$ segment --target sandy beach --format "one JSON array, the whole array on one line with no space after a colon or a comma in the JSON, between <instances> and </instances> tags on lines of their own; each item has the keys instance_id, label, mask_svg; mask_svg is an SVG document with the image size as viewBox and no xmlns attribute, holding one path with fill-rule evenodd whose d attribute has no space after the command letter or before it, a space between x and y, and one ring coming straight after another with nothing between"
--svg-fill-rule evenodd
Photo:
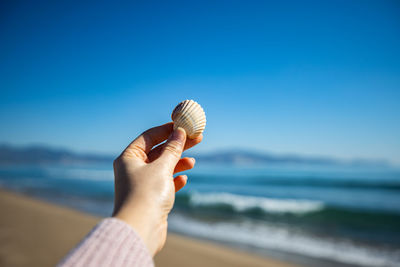
<instances>
[{"instance_id":1,"label":"sandy beach","mask_svg":"<svg viewBox=\"0 0 400 267\"><path fill-rule=\"evenodd\" d=\"M101 218L63 207L58 206L17 194L0 190L0 197L0 241L0 266L53 266L78 242L83 238L86 234ZM169 234L166 246L163 251L156 256L155 261L157 267L168 266L222 266L270 266L287 267L293 265L215 244L211 242L201 241L174 234Z\"/></svg>"}]
</instances>

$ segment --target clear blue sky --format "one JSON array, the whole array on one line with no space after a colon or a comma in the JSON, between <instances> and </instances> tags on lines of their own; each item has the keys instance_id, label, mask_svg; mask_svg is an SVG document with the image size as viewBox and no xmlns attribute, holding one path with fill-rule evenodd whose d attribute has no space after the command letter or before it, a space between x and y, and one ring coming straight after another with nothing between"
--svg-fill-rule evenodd
<instances>
[{"instance_id":1,"label":"clear blue sky","mask_svg":"<svg viewBox=\"0 0 400 267\"><path fill-rule=\"evenodd\" d=\"M254 149L278 153L295 153L309 155L325 155L343 158L381 158L400 163L400 2L394 1L248 1L140 1L143 3L110 1L47 1L2 1L0 6L0 142L22 145L38 143L84 151L116 153L144 129L169 121L172 108L183 99L194 99L204 106L208 121L204 141L196 151L207 151L233 147Z\"/></svg>"}]
</instances>

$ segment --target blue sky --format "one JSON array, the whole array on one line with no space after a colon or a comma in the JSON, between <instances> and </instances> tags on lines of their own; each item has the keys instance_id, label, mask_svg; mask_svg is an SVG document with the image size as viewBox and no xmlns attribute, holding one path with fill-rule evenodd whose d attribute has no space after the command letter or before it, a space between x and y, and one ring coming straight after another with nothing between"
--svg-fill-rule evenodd
<instances>
[{"instance_id":1,"label":"blue sky","mask_svg":"<svg viewBox=\"0 0 400 267\"><path fill-rule=\"evenodd\" d=\"M88 2L58 1L2 1L0 9L0 142L22 145L39 143L81 151L117 153L138 134L149 127L169 121L171 111L177 103L185 99L195 99L204 107L208 121L204 141L196 150L207 151L229 148L245 148L278 153L295 153L307 155L324 155L345 158L383 158L400 164L400 5L398 1L364 1L157 1L127 2L105 1Z\"/></svg>"}]
</instances>

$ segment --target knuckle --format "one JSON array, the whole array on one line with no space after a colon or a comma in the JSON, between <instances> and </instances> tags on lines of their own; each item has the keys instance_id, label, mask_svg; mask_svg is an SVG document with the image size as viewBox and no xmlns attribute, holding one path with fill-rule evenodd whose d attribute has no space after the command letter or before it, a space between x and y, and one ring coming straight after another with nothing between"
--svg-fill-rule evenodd
<instances>
[{"instance_id":1,"label":"knuckle","mask_svg":"<svg viewBox=\"0 0 400 267\"><path fill-rule=\"evenodd\" d=\"M146 159L147 157L147 155L144 150L140 147L136 145L132 145L128 148L130 149L125 150L122 156L123 157L131 158L135 158Z\"/></svg>"},{"instance_id":2,"label":"knuckle","mask_svg":"<svg viewBox=\"0 0 400 267\"><path fill-rule=\"evenodd\" d=\"M181 146L178 142L172 141L174 142L170 142L165 148L165 150L173 154L174 156L179 157L181 156L182 148L181 150Z\"/></svg>"}]
</instances>

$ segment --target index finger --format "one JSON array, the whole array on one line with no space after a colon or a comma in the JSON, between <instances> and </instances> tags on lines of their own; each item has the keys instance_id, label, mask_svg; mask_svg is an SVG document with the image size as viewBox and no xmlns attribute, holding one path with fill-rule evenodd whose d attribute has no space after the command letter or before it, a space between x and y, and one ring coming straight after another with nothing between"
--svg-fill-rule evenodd
<instances>
[{"instance_id":1,"label":"index finger","mask_svg":"<svg viewBox=\"0 0 400 267\"><path fill-rule=\"evenodd\" d=\"M167 139L173 130L173 124L174 123L170 122L160 126L154 127L144 132L133 141L127 147L122 154L129 155L127 156L137 157L143 160L147 160L147 155L151 150L154 146L162 142Z\"/></svg>"}]
</instances>

